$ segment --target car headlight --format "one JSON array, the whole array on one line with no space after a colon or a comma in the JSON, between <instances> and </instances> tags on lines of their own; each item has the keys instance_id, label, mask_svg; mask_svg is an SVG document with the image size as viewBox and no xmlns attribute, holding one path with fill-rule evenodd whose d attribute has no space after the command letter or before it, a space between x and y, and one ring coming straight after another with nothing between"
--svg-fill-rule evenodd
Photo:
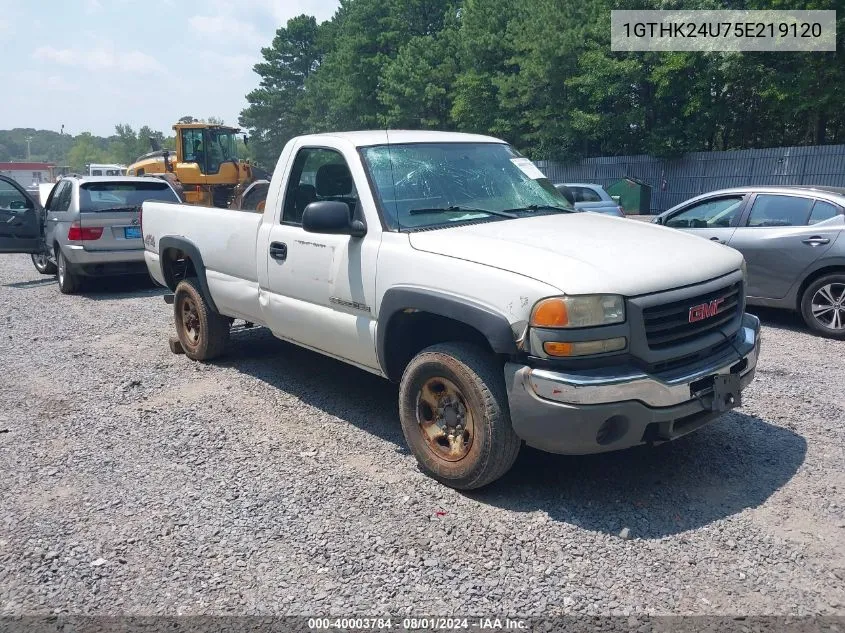
<instances>
[{"instance_id":1,"label":"car headlight","mask_svg":"<svg viewBox=\"0 0 845 633\"><path fill-rule=\"evenodd\" d=\"M747 265L745 259L743 258L741 266L741 270L743 278L743 280L747 280Z\"/></svg>"},{"instance_id":2,"label":"car headlight","mask_svg":"<svg viewBox=\"0 0 845 633\"><path fill-rule=\"evenodd\" d=\"M618 295L577 295L575 296L551 297L537 302L532 310L530 322L530 326L545 328L575 328L592 327L624 322L625 318L624 299Z\"/></svg>"}]
</instances>

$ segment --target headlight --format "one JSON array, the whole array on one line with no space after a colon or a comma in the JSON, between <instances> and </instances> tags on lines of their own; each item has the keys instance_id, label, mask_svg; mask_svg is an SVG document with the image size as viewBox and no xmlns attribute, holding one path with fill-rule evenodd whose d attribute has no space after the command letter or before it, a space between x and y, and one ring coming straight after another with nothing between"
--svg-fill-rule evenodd
<instances>
[{"instance_id":1,"label":"headlight","mask_svg":"<svg viewBox=\"0 0 845 633\"><path fill-rule=\"evenodd\" d=\"M535 327L550 328L577 328L598 326L624 322L625 318L624 301L622 297L617 295L582 295L578 296L554 297L541 300L534 306L531 316L530 325Z\"/></svg>"},{"instance_id":2,"label":"headlight","mask_svg":"<svg viewBox=\"0 0 845 633\"><path fill-rule=\"evenodd\" d=\"M741 266L741 270L743 278L743 280L747 280L747 265L745 260L744 257Z\"/></svg>"}]
</instances>

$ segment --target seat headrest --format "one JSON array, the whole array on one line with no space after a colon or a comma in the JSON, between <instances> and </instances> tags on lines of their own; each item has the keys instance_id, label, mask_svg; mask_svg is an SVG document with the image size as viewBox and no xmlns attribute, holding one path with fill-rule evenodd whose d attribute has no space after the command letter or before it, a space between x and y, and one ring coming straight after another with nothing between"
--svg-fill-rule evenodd
<instances>
[{"instance_id":1,"label":"seat headrest","mask_svg":"<svg viewBox=\"0 0 845 633\"><path fill-rule=\"evenodd\" d=\"M328 164L320 167L316 174L316 192L320 197L343 196L350 194L352 191L352 179L351 174L348 168L345 164Z\"/></svg>"},{"instance_id":2,"label":"seat headrest","mask_svg":"<svg viewBox=\"0 0 845 633\"><path fill-rule=\"evenodd\" d=\"M316 189L313 185L305 184L301 184L296 188L295 196L297 200L308 200L313 201L316 196Z\"/></svg>"}]
</instances>

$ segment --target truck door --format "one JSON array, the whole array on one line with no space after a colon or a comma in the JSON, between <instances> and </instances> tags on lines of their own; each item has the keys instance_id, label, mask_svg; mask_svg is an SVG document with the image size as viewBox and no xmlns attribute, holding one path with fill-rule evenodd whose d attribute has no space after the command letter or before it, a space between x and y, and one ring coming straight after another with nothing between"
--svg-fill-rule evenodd
<instances>
[{"instance_id":1,"label":"truck door","mask_svg":"<svg viewBox=\"0 0 845 633\"><path fill-rule=\"evenodd\" d=\"M373 317L375 296L375 269L381 231L373 229L361 238L305 232L301 226L303 211L309 203L321 200L333 200L347 203L354 218L364 218L358 191L367 186L363 172L355 179L342 152L325 147L301 147L295 155L277 219L269 232L266 322L278 336L373 369L379 367L375 349L375 321Z\"/></svg>"},{"instance_id":2,"label":"truck door","mask_svg":"<svg viewBox=\"0 0 845 633\"><path fill-rule=\"evenodd\" d=\"M4 176L0 176L0 253L38 253L43 251L43 210L39 202L27 193L25 189L12 179Z\"/></svg>"}]
</instances>

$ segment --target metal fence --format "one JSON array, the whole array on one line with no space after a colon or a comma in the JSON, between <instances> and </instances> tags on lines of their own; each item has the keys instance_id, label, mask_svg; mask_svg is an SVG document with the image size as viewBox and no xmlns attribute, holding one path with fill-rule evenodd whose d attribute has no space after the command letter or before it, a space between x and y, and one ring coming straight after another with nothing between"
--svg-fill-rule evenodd
<instances>
[{"instance_id":1,"label":"metal fence","mask_svg":"<svg viewBox=\"0 0 845 633\"><path fill-rule=\"evenodd\" d=\"M676 159L661 159L643 155L615 157L584 158L580 163L569 165L548 161L537 161L538 167L555 183L566 182L570 183L583 182L600 184L605 187L625 177L634 178L651 186L651 213L658 213L699 194L722 188L753 185L820 185L845 187L845 145L790 147L718 152L695 152Z\"/></svg>"}]
</instances>

